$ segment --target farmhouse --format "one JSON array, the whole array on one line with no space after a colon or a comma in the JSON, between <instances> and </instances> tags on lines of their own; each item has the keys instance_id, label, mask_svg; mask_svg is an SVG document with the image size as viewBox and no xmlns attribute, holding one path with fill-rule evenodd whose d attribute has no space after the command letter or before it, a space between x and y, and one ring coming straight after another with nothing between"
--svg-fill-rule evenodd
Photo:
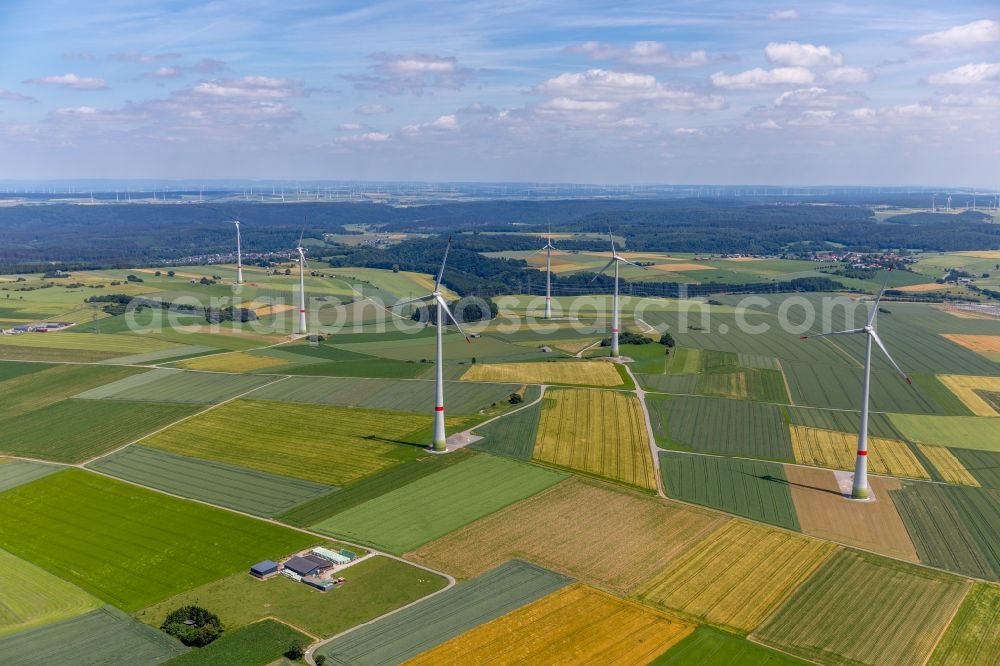
<instances>
[{"instance_id":1,"label":"farmhouse","mask_svg":"<svg viewBox=\"0 0 1000 666\"><path fill-rule=\"evenodd\" d=\"M314 555L294 556L284 563L284 568L296 574L301 577L315 576L333 567L333 563L325 558L318 557Z\"/></svg>"}]
</instances>

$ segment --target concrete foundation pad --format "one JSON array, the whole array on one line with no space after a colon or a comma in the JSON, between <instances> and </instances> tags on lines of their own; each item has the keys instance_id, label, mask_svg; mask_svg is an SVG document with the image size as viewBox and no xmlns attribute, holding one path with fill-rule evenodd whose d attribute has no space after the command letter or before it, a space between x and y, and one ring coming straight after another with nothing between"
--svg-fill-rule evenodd
<instances>
[{"instance_id":1,"label":"concrete foundation pad","mask_svg":"<svg viewBox=\"0 0 1000 666\"><path fill-rule=\"evenodd\" d=\"M851 496L852 492L854 476L854 472L840 471L834 471L838 487L843 497L851 501L858 502L872 502L876 501L875 494L869 482L869 496L865 499L856 499Z\"/></svg>"}]
</instances>

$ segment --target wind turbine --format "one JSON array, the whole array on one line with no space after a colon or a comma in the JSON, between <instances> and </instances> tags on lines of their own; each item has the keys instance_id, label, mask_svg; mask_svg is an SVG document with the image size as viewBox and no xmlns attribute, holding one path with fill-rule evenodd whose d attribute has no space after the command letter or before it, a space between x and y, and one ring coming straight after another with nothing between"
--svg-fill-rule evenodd
<instances>
[{"instance_id":1,"label":"wind turbine","mask_svg":"<svg viewBox=\"0 0 1000 666\"><path fill-rule=\"evenodd\" d=\"M913 383L894 360L878 335L875 327L880 301L885 292L889 273L868 315L865 325L861 328L802 337L802 339L819 338L841 335L864 334L866 338L865 357L862 392L861 414L855 470L851 495L852 499L865 500L870 495L867 477L868 430L869 410L869 399L872 347L873 342L882 350L890 364L909 385Z\"/></svg>"},{"instance_id":2,"label":"wind turbine","mask_svg":"<svg viewBox=\"0 0 1000 666\"><path fill-rule=\"evenodd\" d=\"M613 239L613 236L609 228L609 238L611 246L612 256L610 260L594 277L591 282L595 280L609 268L614 264L614 288L612 308L612 320L611 357L619 357L619 327L620 322L619 305L619 264L624 263L641 268L646 271L646 268L630 261L618 255L616 251Z\"/></svg>"},{"instance_id":3,"label":"wind turbine","mask_svg":"<svg viewBox=\"0 0 1000 666\"><path fill-rule=\"evenodd\" d=\"M241 248L240 220L234 220L233 223L235 225L237 245L237 273L236 284L239 285L243 284L243 274L242 269Z\"/></svg>"},{"instance_id":4,"label":"wind turbine","mask_svg":"<svg viewBox=\"0 0 1000 666\"><path fill-rule=\"evenodd\" d=\"M299 305L299 334L307 334L307 329L304 278L306 267L305 249L302 246L302 238L304 235L304 228L295 251L299 254L300 282Z\"/></svg>"},{"instance_id":5,"label":"wind turbine","mask_svg":"<svg viewBox=\"0 0 1000 666\"><path fill-rule=\"evenodd\" d=\"M551 229L550 227L546 239L546 244L542 248L531 254L536 254L546 250L546 285L545 310L544 319L552 319L551 304L551 255L552 251L557 249L551 243Z\"/></svg>"},{"instance_id":6,"label":"wind turbine","mask_svg":"<svg viewBox=\"0 0 1000 666\"><path fill-rule=\"evenodd\" d=\"M444 416L443 364L443 330L445 313L461 334L466 335L450 310L441 292L441 282L451 244L451 238L449 238L433 292L427 295L394 304L393 308L420 302L433 302L436 306L436 374L435 391L433 450L442 452L447 450ZM465 341L470 342L467 335Z\"/></svg>"}]
</instances>

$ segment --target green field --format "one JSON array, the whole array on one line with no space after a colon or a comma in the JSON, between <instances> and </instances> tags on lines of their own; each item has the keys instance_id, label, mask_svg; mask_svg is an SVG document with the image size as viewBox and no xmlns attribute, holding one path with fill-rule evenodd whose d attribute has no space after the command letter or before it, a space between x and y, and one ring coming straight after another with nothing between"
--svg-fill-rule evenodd
<instances>
[{"instance_id":1,"label":"green field","mask_svg":"<svg viewBox=\"0 0 1000 666\"><path fill-rule=\"evenodd\" d=\"M533 352L522 347L511 344L489 335L484 335L468 343L462 335L448 333L443 338L444 354L449 363L464 361L467 365L474 357L478 360L505 358L542 358L546 355L539 352ZM344 344L337 341L335 346L349 351L402 361L418 361L422 359L433 359L435 355L435 339L428 336L407 336L403 339L370 341Z\"/></svg>"},{"instance_id":2,"label":"green field","mask_svg":"<svg viewBox=\"0 0 1000 666\"><path fill-rule=\"evenodd\" d=\"M203 345L184 345L165 350L122 356L117 356L100 362L105 364L130 365L150 364L162 362L171 359L175 359L217 351L216 348Z\"/></svg>"},{"instance_id":3,"label":"green field","mask_svg":"<svg viewBox=\"0 0 1000 666\"><path fill-rule=\"evenodd\" d=\"M473 434L482 435L484 439L472 444L473 448L495 454L526 460L531 459L535 444L542 404L540 402L498 419L475 430Z\"/></svg>"},{"instance_id":4,"label":"green field","mask_svg":"<svg viewBox=\"0 0 1000 666\"><path fill-rule=\"evenodd\" d=\"M88 468L148 487L257 515L270 517L335 490L333 487L222 463L183 456L156 449L133 445L91 463Z\"/></svg>"},{"instance_id":5,"label":"green field","mask_svg":"<svg viewBox=\"0 0 1000 666\"><path fill-rule=\"evenodd\" d=\"M929 663L933 666L975 666L979 664L995 663L1000 656L996 648L1000 643L1000 587L984 584L977 584L971 589L934 652Z\"/></svg>"},{"instance_id":6,"label":"green field","mask_svg":"<svg viewBox=\"0 0 1000 666\"><path fill-rule=\"evenodd\" d=\"M704 398L684 396L671 397L648 395L646 401L657 443L666 448L738 456L793 461L794 457L789 432L780 406L718 398Z\"/></svg>"},{"instance_id":7,"label":"green field","mask_svg":"<svg viewBox=\"0 0 1000 666\"><path fill-rule=\"evenodd\" d=\"M368 408L408 412L429 413L434 405L434 381L404 381L370 377L348 379L329 377L292 377L259 389L249 396L256 400L269 400L310 404ZM521 385L465 382L447 382L445 388L447 413L456 415L473 414L496 403L506 400Z\"/></svg>"},{"instance_id":8,"label":"green field","mask_svg":"<svg viewBox=\"0 0 1000 666\"><path fill-rule=\"evenodd\" d=\"M115 399L141 401L194 403L208 404L224 401L274 380L274 378L247 375L182 371L169 369L158 369L79 394L74 397L92 399Z\"/></svg>"},{"instance_id":9,"label":"green field","mask_svg":"<svg viewBox=\"0 0 1000 666\"><path fill-rule=\"evenodd\" d=\"M1000 452L984 451L969 449L952 448L951 451L963 465L983 487L1000 489Z\"/></svg>"},{"instance_id":10,"label":"green field","mask_svg":"<svg viewBox=\"0 0 1000 666\"><path fill-rule=\"evenodd\" d=\"M53 367L51 364L39 363L13 362L9 361L0 361L0 382L47 369Z\"/></svg>"},{"instance_id":11,"label":"green field","mask_svg":"<svg viewBox=\"0 0 1000 666\"><path fill-rule=\"evenodd\" d=\"M777 463L741 460L668 452L660 452L660 465L666 493L670 497L707 506L760 521L799 531L799 523L783 466Z\"/></svg>"},{"instance_id":12,"label":"green field","mask_svg":"<svg viewBox=\"0 0 1000 666\"><path fill-rule=\"evenodd\" d=\"M44 570L5 551L0 549L0 636L28 629L35 626L52 623L90 611L102 605L99 600L75 586L51 574Z\"/></svg>"},{"instance_id":13,"label":"green field","mask_svg":"<svg viewBox=\"0 0 1000 666\"><path fill-rule=\"evenodd\" d=\"M20 376L0 383L0 422L64 400L82 391L131 376L141 372L135 368L75 365L60 365L47 368L42 371Z\"/></svg>"},{"instance_id":14,"label":"green field","mask_svg":"<svg viewBox=\"0 0 1000 666\"><path fill-rule=\"evenodd\" d=\"M30 482L60 470L62 466L18 460L7 461L0 457L0 493L23 484Z\"/></svg>"},{"instance_id":15,"label":"green field","mask_svg":"<svg viewBox=\"0 0 1000 666\"><path fill-rule=\"evenodd\" d=\"M227 631L219 638L205 647L192 649L168 663L174 666L264 666L281 657L294 642L304 647L312 641L308 636L282 623L268 619L231 631Z\"/></svg>"},{"instance_id":16,"label":"green field","mask_svg":"<svg viewBox=\"0 0 1000 666\"><path fill-rule=\"evenodd\" d=\"M789 422L793 424L844 432L855 433L859 430L860 418L859 413L855 411L846 411L800 407L786 407L785 411L789 417ZM869 413L869 433L874 436L902 440L906 438L893 424L890 415L881 413Z\"/></svg>"},{"instance_id":17,"label":"green field","mask_svg":"<svg viewBox=\"0 0 1000 666\"><path fill-rule=\"evenodd\" d=\"M407 362L373 357L356 360L351 360L340 362L321 362L292 366L287 366L282 370L287 374L305 376L343 377L372 377L398 379L410 379L418 377L428 372L431 367L428 363Z\"/></svg>"},{"instance_id":18,"label":"green field","mask_svg":"<svg viewBox=\"0 0 1000 666\"><path fill-rule=\"evenodd\" d=\"M142 353L170 349L173 345L169 343L144 336L111 334L95 335L80 335L65 331L40 334L34 333L3 337L3 346L10 348L37 348L49 350L83 350L103 352L112 352L118 356L133 353Z\"/></svg>"},{"instance_id":19,"label":"green field","mask_svg":"<svg viewBox=\"0 0 1000 666\"><path fill-rule=\"evenodd\" d=\"M147 434L194 413L199 408L194 405L116 400L90 400L68 399L2 422L0 433L0 451L15 455L69 463L79 462L132 442Z\"/></svg>"},{"instance_id":20,"label":"green field","mask_svg":"<svg viewBox=\"0 0 1000 666\"><path fill-rule=\"evenodd\" d=\"M444 587L447 581L443 578L395 559L377 556L355 563L342 572L348 583L332 592L324 593L282 576L277 576L262 582L243 572L209 583L167 599L136 614L140 621L158 627L169 612L184 605L194 604L210 609L218 615L227 629L236 629L270 616L302 628L317 636L331 636L419 599Z\"/></svg>"},{"instance_id":21,"label":"green field","mask_svg":"<svg viewBox=\"0 0 1000 666\"><path fill-rule=\"evenodd\" d=\"M100 598L131 612L184 590L234 572L266 558L276 558L316 542L313 537L267 523L146 490L77 469L69 469L3 493L4 511L0 513L0 547L68 580Z\"/></svg>"},{"instance_id":22,"label":"green field","mask_svg":"<svg viewBox=\"0 0 1000 666\"><path fill-rule=\"evenodd\" d=\"M862 367L832 366L820 366L811 364L785 363L784 367L794 404L826 408L857 410L859 404L862 382ZM871 410L876 411L919 414L945 413L918 384L908 385L890 370L873 370L871 377Z\"/></svg>"},{"instance_id":23,"label":"green field","mask_svg":"<svg viewBox=\"0 0 1000 666\"><path fill-rule=\"evenodd\" d=\"M143 625L113 607L106 606L71 619L0 638L0 663L22 666L50 666L54 664L85 664L89 665L134 664L159 664L185 652L186 648L178 641L156 629Z\"/></svg>"},{"instance_id":24,"label":"green field","mask_svg":"<svg viewBox=\"0 0 1000 666\"><path fill-rule=\"evenodd\" d=\"M397 554L409 551L475 520L543 490L565 478L565 474L497 457L479 455L340 513L313 526L314 530L353 541L368 544Z\"/></svg>"},{"instance_id":25,"label":"green field","mask_svg":"<svg viewBox=\"0 0 1000 666\"><path fill-rule=\"evenodd\" d=\"M143 445L189 456L197 457L330 485L342 486L401 462L422 455L423 430L431 424L432 417L392 412L242 399L225 404L142 441ZM247 435L247 428L252 429L252 437Z\"/></svg>"},{"instance_id":26,"label":"green field","mask_svg":"<svg viewBox=\"0 0 1000 666\"><path fill-rule=\"evenodd\" d=\"M987 489L914 482L907 482L901 489L890 492L893 501L910 534L922 562L941 568L989 580L1000 580L1000 491Z\"/></svg>"},{"instance_id":27,"label":"green field","mask_svg":"<svg viewBox=\"0 0 1000 666\"><path fill-rule=\"evenodd\" d=\"M893 424L909 440L922 443L990 451L1000 453L1000 418L993 417L957 416L921 416L905 414L892 414L890 417Z\"/></svg>"},{"instance_id":28,"label":"green field","mask_svg":"<svg viewBox=\"0 0 1000 666\"><path fill-rule=\"evenodd\" d=\"M841 550L832 557L788 599L754 635L757 640L804 658L831 664L920 664L928 657L966 592L968 583L960 578L904 563L852 550ZM859 603L859 589L864 591L863 602Z\"/></svg>"},{"instance_id":29,"label":"green field","mask_svg":"<svg viewBox=\"0 0 1000 666\"><path fill-rule=\"evenodd\" d=\"M473 455L472 450L463 449L444 455L425 453L419 457L385 469L380 472L364 478L335 492L305 503L279 516L280 520L289 524L307 527L320 522L330 517L439 471L445 468L462 462Z\"/></svg>"},{"instance_id":30,"label":"green field","mask_svg":"<svg viewBox=\"0 0 1000 666\"><path fill-rule=\"evenodd\" d=\"M804 665L809 663L749 641L739 636L707 626L697 626L696 630L654 661L648 666L688 666L694 664L701 666L793 666Z\"/></svg>"},{"instance_id":31,"label":"green field","mask_svg":"<svg viewBox=\"0 0 1000 666\"><path fill-rule=\"evenodd\" d=\"M571 579L519 560L513 560L474 579L459 585L418 604L371 624L357 629L321 647L316 653L328 657L328 663L349 664L360 666L400 663L476 627L517 609L571 583Z\"/></svg>"}]
</instances>

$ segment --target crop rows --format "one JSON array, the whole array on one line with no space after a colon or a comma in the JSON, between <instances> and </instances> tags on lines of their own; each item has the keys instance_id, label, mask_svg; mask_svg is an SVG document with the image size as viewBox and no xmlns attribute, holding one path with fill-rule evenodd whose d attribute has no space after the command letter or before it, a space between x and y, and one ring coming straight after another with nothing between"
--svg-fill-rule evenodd
<instances>
[{"instance_id":1,"label":"crop rows","mask_svg":"<svg viewBox=\"0 0 1000 666\"><path fill-rule=\"evenodd\" d=\"M796 462L803 464L845 470L853 469L856 461L857 435L842 432L792 425L790 429L792 445ZM929 475L906 443L898 440L876 437L869 437L868 446L868 463L870 471L885 475L929 479Z\"/></svg>"},{"instance_id":2,"label":"crop rows","mask_svg":"<svg viewBox=\"0 0 1000 666\"><path fill-rule=\"evenodd\" d=\"M977 584L972 588L933 654L929 664L933 666L975 666L995 662L997 658L997 647L1000 643L1000 587L983 584Z\"/></svg>"},{"instance_id":3,"label":"crop rows","mask_svg":"<svg viewBox=\"0 0 1000 666\"><path fill-rule=\"evenodd\" d=\"M983 377L956 375L940 375L938 380L962 401L975 416L994 417L1000 415L993 407L979 395L977 391L1000 391L1000 377Z\"/></svg>"},{"instance_id":4,"label":"crop rows","mask_svg":"<svg viewBox=\"0 0 1000 666\"><path fill-rule=\"evenodd\" d=\"M891 414L890 418L894 426L910 441L928 444L1000 452L1000 418L948 416L928 416L905 414Z\"/></svg>"},{"instance_id":5,"label":"crop rows","mask_svg":"<svg viewBox=\"0 0 1000 666\"><path fill-rule=\"evenodd\" d=\"M794 404L852 410L858 409L861 394L862 372L861 367L835 366L823 366L799 363L784 363L784 368ZM876 367L871 374L871 408L876 411L923 414L941 413L941 409L928 397L918 385L906 385L892 370Z\"/></svg>"},{"instance_id":6,"label":"crop rows","mask_svg":"<svg viewBox=\"0 0 1000 666\"><path fill-rule=\"evenodd\" d=\"M84 613L101 605L100 601L77 587L32 564L0 549L0 636L43 624L47 624Z\"/></svg>"},{"instance_id":7,"label":"crop rows","mask_svg":"<svg viewBox=\"0 0 1000 666\"><path fill-rule=\"evenodd\" d=\"M196 403L212 403L221 402L265 384L273 379L252 375L227 374L159 369L145 374L101 387L76 396L82 398L94 398L165 402Z\"/></svg>"},{"instance_id":8,"label":"crop rows","mask_svg":"<svg viewBox=\"0 0 1000 666\"><path fill-rule=\"evenodd\" d=\"M610 362L587 362L564 361L560 362L539 362L480 364L471 365L461 379L494 382L548 384L572 384L609 387L620 386L623 380Z\"/></svg>"},{"instance_id":9,"label":"crop rows","mask_svg":"<svg viewBox=\"0 0 1000 666\"><path fill-rule=\"evenodd\" d=\"M928 459L944 480L949 483L962 485L979 486L979 482L976 478L962 463L950 449L935 446L917 445L924 457Z\"/></svg>"}]
</instances>

